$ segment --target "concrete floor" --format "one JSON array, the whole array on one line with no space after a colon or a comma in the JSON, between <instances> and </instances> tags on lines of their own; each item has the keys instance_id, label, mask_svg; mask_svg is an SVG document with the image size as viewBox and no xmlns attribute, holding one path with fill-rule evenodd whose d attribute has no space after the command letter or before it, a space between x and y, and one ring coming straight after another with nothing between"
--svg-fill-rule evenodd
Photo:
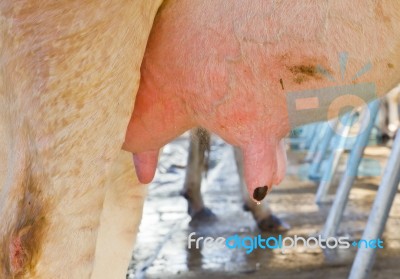
<instances>
[{"instance_id":1,"label":"concrete floor","mask_svg":"<svg viewBox=\"0 0 400 279\"><path fill-rule=\"evenodd\" d=\"M179 193L182 187L185 171L188 141L188 136L184 135L164 149L156 178L149 188L149 194L145 204L144 213L132 261L128 273L128 278L245 278L347 278L357 248L335 251L300 247L282 252L278 250L255 250L247 255L243 249L229 249L225 247L204 247L200 249L187 249L187 237L192 232L196 232L197 236L226 237L236 234L243 236L254 236L260 234L250 214L242 210L242 203L232 149L219 139L214 137L210 159L210 169L202 184L205 203L218 217L218 221L195 227L190 227L186 201ZM307 165L303 163L304 153L297 151L288 151L289 167L286 178L280 186L274 188L267 198L275 214L291 225L291 229L285 234L289 236L297 235L305 237L318 235L328 214L331 202L319 207L314 202L316 185L306 179ZM379 174L383 172L389 149L385 147L370 147L366 150L367 155L359 172L360 175L370 175L360 177L351 192L350 198L340 230L340 235L345 235L355 239L360 238L380 180ZM376 261L371 278L400 278L400 198L397 194L384 235L384 249L378 250ZM340 171L334 179L340 179ZM332 198L336 189L331 189ZM343 162L340 169L344 167Z\"/></svg>"}]
</instances>

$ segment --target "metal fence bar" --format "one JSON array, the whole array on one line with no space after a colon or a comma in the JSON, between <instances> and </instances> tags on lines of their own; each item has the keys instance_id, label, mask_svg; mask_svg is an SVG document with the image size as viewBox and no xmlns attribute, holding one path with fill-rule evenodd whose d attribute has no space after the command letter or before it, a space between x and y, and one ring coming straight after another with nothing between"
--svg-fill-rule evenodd
<instances>
[{"instance_id":1,"label":"metal fence bar","mask_svg":"<svg viewBox=\"0 0 400 279\"><path fill-rule=\"evenodd\" d=\"M363 234L362 239L369 240L381 238L389 213L391 207L400 182L400 130L398 130L396 134L396 138L381 182L365 229ZM368 278L374 262L376 253L376 249L361 247L358 251L354 260L350 274L349 279L363 279Z\"/></svg>"},{"instance_id":2,"label":"metal fence bar","mask_svg":"<svg viewBox=\"0 0 400 279\"><path fill-rule=\"evenodd\" d=\"M376 100L368 105L369 117L364 117L360 127L366 127L357 136L356 141L352 149L347 163L346 168L339 185L332 207L330 211L322 233L323 237L335 236L339 227L344 210L348 200L349 193L357 174L358 167L361 161L365 147L366 147L379 110L380 101Z\"/></svg>"},{"instance_id":3,"label":"metal fence bar","mask_svg":"<svg viewBox=\"0 0 400 279\"><path fill-rule=\"evenodd\" d=\"M327 128L325 133L315 155L314 159L311 164L310 166L308 178L312 180L320 180L321 175L320 174L320 168L327 151L332 138L334 136L336 125L337 127L338 120L332 120L327 124L331 126Z\"/></svg>"},{"instance_id":4,"label":"metal fence bar","mask_svg":"<svg viewBox=\"0 0 400 279\"><path fill-rule=\"evenodd\" d=\"M334 174L335 173L341 156L344 151L347 139L350 132L351 124L352 120L356 117L356 113L350 113L345 116L344 117L343 121L339 134L335 134L333 141L333 147L328 159L323 173L322 178L319 184L315 199L316 203L326 202L327 200L328 192L333 180Z\"/></svg>"}]
</instances>

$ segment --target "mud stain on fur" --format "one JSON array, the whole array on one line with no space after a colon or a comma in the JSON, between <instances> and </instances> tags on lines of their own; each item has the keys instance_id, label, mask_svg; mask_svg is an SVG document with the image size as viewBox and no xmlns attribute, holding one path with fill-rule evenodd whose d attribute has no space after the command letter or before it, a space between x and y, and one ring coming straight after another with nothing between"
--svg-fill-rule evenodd
<instances>
[{"instance_id":1,"label":"mud stain on fur","mask_svg":"<svg viewBox=\"0 0 400 279\"><path fill-rule=\"evenodd\" d=\"M27 274L34 275L35 271L35 267L40 255L41 241L43 234L46 221L43 211L43 207L38 200L30 202L31 194L28 190L23 202L19 216L22 217L18 223L10 241L10 248L14 248L14 250L10 250L10 271L16 278L20 278L14 275L20 275ZM20 246L16 246L17 243Z\"/></svg>"},{"instance_id":2,"label":"mud stain on fur","mask_svg":"<svg viewBox=\"0 0 400 279\"><path fill-rule=\"evenodd\" d=\"M377 20L378 19L384 22L389 25L391 23L391 19L390 16L388 16L384 10L382 5L382 1L376 1L376 5L374 9Z\"/></svg>"},{"instance_id":3,"label":"mud stain on fur","mask_svg":"<svg viewBox=\"0 0 400 279\"><path fill-rule=\"evenodd\" d=\"M9 233L7 233L3 241L1 249L5 252L1 258L1 265L6 268L2 273L5 278L30 278L35 276L35 267L40 257L43 237L45 232L46 222L45 213L47 209L42 200L41 190L39 189L38 180L31 171L31 167L29 165L25 171L25 175L22 179L23 182L16 187L22 187L17 191L21 193L21 197L18 203L13 223L10 227Z\"/></svg>"}]
</instances>

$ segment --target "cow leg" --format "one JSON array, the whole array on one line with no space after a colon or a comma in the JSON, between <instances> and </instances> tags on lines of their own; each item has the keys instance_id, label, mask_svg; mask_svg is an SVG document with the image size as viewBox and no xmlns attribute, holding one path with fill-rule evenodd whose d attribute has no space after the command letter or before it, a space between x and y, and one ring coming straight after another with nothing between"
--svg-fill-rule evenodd
<instances>
[{"instance_id":1,"label":"cow leg","mask_svg":"<svg viewBox=\"0 0 400 279\"><path fill-rule=\"evenodd\" d=\"M138 183L137 178L134 172L132 157L130 153L124 151L120 151L117 161L113 166L106 187L106 195L103 207L96 247L95 262L92 277L94 279L125 278L129 262L132 256L133 245L137 233L141 218L144 199L147 191L147 187Z\"/></svg>"},{"instance_id":2,"label":"cow leg","mask_svg":"<svg viewBox=\"0 0 400 279\"><path fill-rule=\"evenodd\" d=\"M0 1L0 91L6 110L0 112L1 123L6 125L8 152L5 178L2 182L0 197L0 249L0 278L89 278L92 272L98 228L105 195L105 185L112 166L123 143L139 80L139 69L154 16L161 1L120 1L112 0L100 1L14 1Z\"/></svg>"},{"instance_id":3,"label":"cow leg","mask_svg":"<svg viewBox=\"0 0 400 279\"><path fill-rule=\"evenodd\" d=\"M277 232L283 232L289 230L290 226L276 216L272 214L272 211L269 206L265 199L258 204L253 201L248 194L247 188L244 180L243 165L243 159L242 154L239 148L234 147L234 152L237 169L239 176L241 190L244 203L244 209L251 212L260 230L264 231Z\"/></svg>"},{"instance_id":4,"label":"cow leg","mask_svg":"<svg viewBox=\"0 0 400 279\"><path fill-rule=\"evenodd\" d=\"M393 138L396 132L399 127L399 100L400 86L397 86L396 88L391 91L391 93L389 93L387 97L388 107L388 129L390 133L390 137Z\"/></svg>"},{"instance_id":5,"label":"cow leg","mask_svg":"<svg viewBox=\"0 0 400 279\"><path fill-rule=\"evenodd\" d=\"M192 219L200 221L203 220L215 219L215 216L209 208L205 207L202 197L201 190L202 173L207 169L207 164L205 154L210 148L210 134L205 130L201 128L195 128L191 130L189 150L188 155L187 166L183 190L181 192L188 202L188 212Z\"/></svg>"},{"instance_id":6,"label":"cow leg","mask_svg":"<svg viewBox=\"0 0 400 279\"><path fill-rule=\"evenodd\" d=\"M387 143L391 138L392 140L399 126L399 112L398 103L399 105L398 98L399 94L400 86L397 86L388 93L381 103L377 125L379 129L379 135L383 143Z\"/></svg>"}]
</instances>

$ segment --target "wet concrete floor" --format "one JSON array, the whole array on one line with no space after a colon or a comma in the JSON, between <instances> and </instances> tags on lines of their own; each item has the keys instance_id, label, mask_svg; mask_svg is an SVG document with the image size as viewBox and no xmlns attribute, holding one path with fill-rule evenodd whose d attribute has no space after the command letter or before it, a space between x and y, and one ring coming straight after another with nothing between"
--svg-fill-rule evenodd
<instances>
[{"instance_id":1,"label":"wet concrete floor","mask_svg":"<svg viewBox=\"0 0 400 279\"><path fill-rule=\"evenodd\" d=\"M199 249L188 249L188 235L196 231L196 236L227 237L236 234L243 236L256 236L261 233L265 239L269 235L259 231L250 213L244 211L233 156L233 149L218 138L213 137L210 158L210 169L202 185L203 196L206 204L217 216L219 220L201 226L190 227L187 212L187 202L180 194L184 179L188 142L187 134L165 147L154 182L150 185L136 246L127 278L264 278L347 278L357 248L331 250L327 249L300 247L289 249L282 253L281 249L269 250L257 249L247 255L245 249L229 249L225 247L204 246ZM275 214L291 225L291 229L282 237L296 235L306 237L319 235L330 209L331 201L319 207L315 202L316 184L306 179L308 165L302 162L304 151L288 151L289 166L286 177L282 184L274 188L267 198ZM349 202L339 232L340 236L348 236L354 241L361 237L385 164L389 151L387 147L369 147L359 173L359 177L351 192ZM377 250L377 259L370 278L400 278L400 196L396 196L384 234L384 248ZM344 166L343 161L335 177L336 183L339 179ZM335 193L336 189L332 187L330 197Z\"/></svg>"}]
</instances>

